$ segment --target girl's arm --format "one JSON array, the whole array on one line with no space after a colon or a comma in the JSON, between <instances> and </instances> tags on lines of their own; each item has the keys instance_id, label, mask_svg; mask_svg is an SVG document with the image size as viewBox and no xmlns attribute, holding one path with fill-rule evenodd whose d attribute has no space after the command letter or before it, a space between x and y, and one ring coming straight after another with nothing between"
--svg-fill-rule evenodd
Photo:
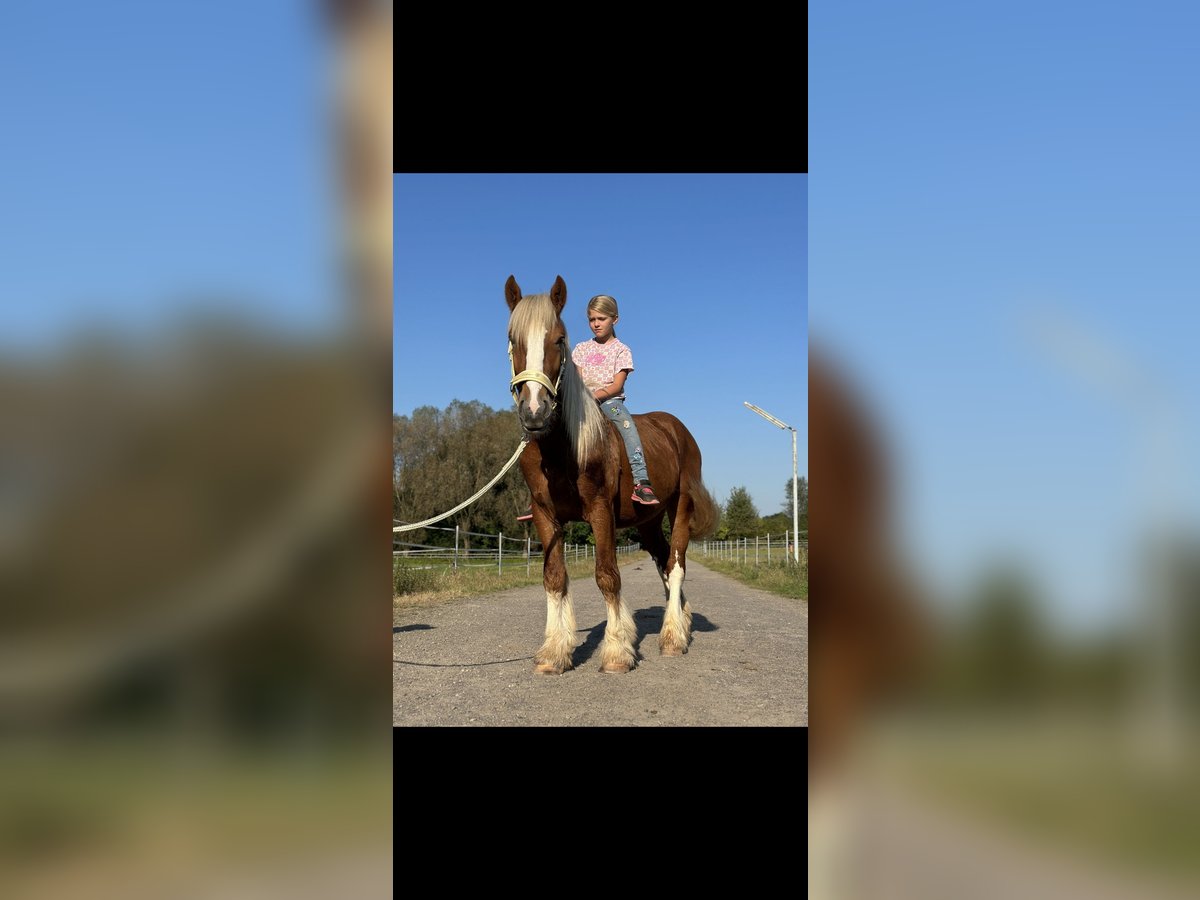
<instances>
[{"instance_id":1,"label":"girl's arm","mask_svg":"<svg viewBox=\"0 0 1200 900\"><path fill-rule=\"evenodd\" d=\"M613 381L606 385L593 391L594 396L597 401L603 401L611 398L621 393L625 382L630 370L624 369L617 372L614 377Z\"/></svg>"}]
</instances>

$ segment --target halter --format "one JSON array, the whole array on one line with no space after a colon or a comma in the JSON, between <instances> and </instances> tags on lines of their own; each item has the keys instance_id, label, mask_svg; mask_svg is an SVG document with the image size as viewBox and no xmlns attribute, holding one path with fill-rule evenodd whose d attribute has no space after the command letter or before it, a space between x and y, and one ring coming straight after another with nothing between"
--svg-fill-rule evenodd
<instances>
[{"instance_id":1,"label":"halter","mask_svg":"<svg viewBox=\"0 0 1200 900\"><path fill-rule=\"evenodd\" d=\"M513 360L513 345L511 340L508 345L508 354L510 361L510 368L514 373L513 377L510 382L510 390L516 403L518 400L520 385L528 381L533 381L542 385L548 390L552 398L556 400L561 382L563 370L566 364L566 360L562 360L556 382L552 385L545 373L528 369L524 370L520 373L515 373L515 366Z\"/></svg>"}]
</instances>

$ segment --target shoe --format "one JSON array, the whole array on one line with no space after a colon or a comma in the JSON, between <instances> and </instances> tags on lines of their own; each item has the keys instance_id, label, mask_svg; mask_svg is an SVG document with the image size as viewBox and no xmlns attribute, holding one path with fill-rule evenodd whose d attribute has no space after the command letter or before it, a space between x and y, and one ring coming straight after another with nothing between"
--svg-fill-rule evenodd
<instances>
[{"instance_id":1,"label":"shoe","mask_svg":"<svg viewBox=\"0 0 1200 900\"><path fill-rule=\"evenodd\" d=\"M519 521L531 521L533 517L532 510L532 504L526 511L526 512L518 516L516 520Z\"/></svg>"},{"instance_id":2,"label":"shoe","mask_svg":"<svg viewBox=\"0 0 1200 900\"><path fill-rule=\"evenodd\" d=\"M655 495L649 482L643 481L636 486L632 495L632 501L646 505L656 505L660 502Z\"/></svg>"}]
</instances>

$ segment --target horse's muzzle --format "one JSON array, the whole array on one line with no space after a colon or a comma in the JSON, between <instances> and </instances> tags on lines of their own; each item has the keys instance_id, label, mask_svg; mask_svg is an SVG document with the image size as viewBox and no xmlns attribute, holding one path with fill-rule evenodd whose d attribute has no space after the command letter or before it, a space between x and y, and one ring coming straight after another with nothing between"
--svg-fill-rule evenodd
<instances>
[{"instance_id":1,"label":"horse's muzzle","mask_svg":"<svg viewBox=\"0 0 1200 900\"><path fill-rule=\"evenodd\" d=\"M555 424L558 403L542 403L536 413L531 412L526 401L522 399L518 406L518 419L524 431L531 437L542 437L549 433Z\"/></svg>"}]
</instances>

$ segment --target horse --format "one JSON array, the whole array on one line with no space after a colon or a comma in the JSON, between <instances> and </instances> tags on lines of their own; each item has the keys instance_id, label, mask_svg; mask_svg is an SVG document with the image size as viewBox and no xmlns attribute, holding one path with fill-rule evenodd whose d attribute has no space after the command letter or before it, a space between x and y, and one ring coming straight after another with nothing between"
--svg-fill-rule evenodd
<instances>
[{"instance_id":1,"label":"horse","mask_svg":"<svg viewBox=\"0 0 1200 900\"><path fill-rule=\"evenodd\" d=\"M642 546L653 559L663 583L666 610L659 638L660 655L671 657L686 654L691 638L692 612L683 592L689 539L709 535L717 524L718 507L701 481L701 453L690 431L675 417L663 411L634 415L646 464L660 504L647 507L632 501L633 477L625 447L614 423L603 414L572 360L567 332L560 316L568 295L565 283L559 275L549 293L524 296L511 274L504 287L509 316L508 332L513 376L510 386L528 444L518 461L532 496L533 521L544 550L544 584L547 606L545 640L533 659L536 674L560 674L574 667L572 652L579 643L564 557L563 528L570 521L589 522L595 538L595 578L607 605L607 624L600 652L602 673L627 673L637 665L636 628L623 596L615 546L617 529L636 525ZM670 518L671 534L669 544L662 531L663 515Z\"/></svg>"}]
</instances>

